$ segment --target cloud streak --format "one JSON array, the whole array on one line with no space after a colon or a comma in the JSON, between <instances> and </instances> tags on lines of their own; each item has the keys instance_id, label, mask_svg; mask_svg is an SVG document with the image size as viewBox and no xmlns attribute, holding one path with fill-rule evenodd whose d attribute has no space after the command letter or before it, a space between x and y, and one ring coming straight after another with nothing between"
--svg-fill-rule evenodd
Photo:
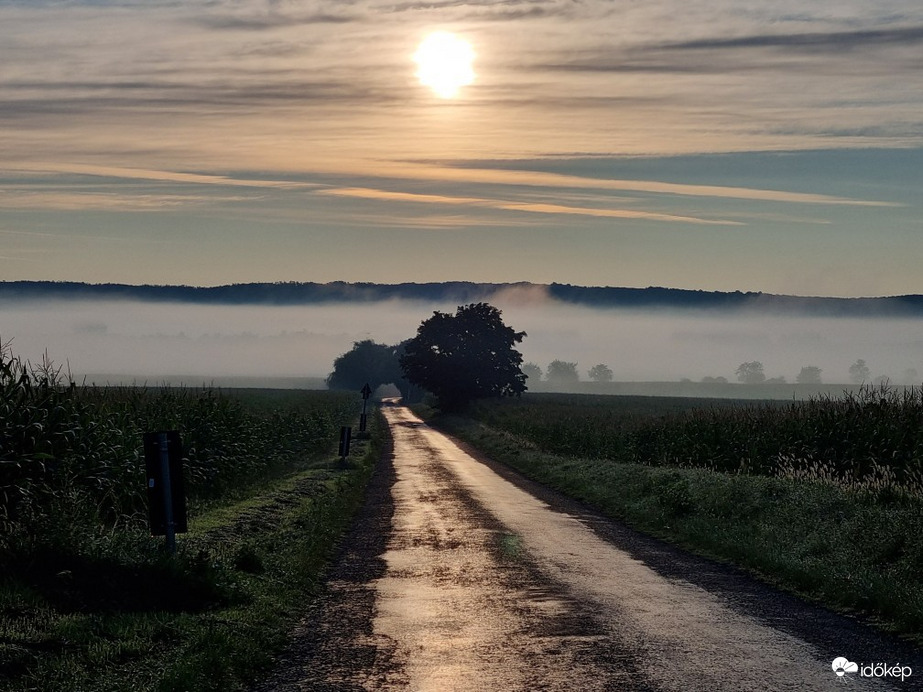
<instances>
[{"instance_id":1,"label":"cloud streak","mask_svg":"<svg viewBox=\"0 0 923 692\"><path fill-rule=\"evenodd\" d=\"M915 46L923 44L923 25L882 29L870 29L845 31L778 34L756 34L728 38L718 37L654 45L653 49L682 50L708 50L719 49L764 48L801 49L813 53L820 51L839 54L843 52L868 47L893 46Z\"/></svg>"},{"instance_id":2,"label":"cloud streak","mask_svg":"<svg viewBox=\"0 0 923 692\"><path fill-rule=\"evenodd\" d=\"M169 211L192 205L230 203L246 201L250 198L223 196L219 197L170 194L131 194L123 192L94 193L90 192L76 192L72 193L54 192L19 191L0 188L0 209L14 210L67 211Z\"/></svg>"},{"instance_id":3,"label":"cloud streak","mask_svg":"<svg viewBox=\"0 0 923 692\"><path fill-rule=\"evenodd\" d=\"M881 207L901 206L890 202L855 199L822 194L728 186L675 183L650 180L623 180L585 177L552 173L521 170L424 166L414 169L419 179L488 184L517 185L555 188L604 190L638 192L694 197L705 197L787 203ZM395 173L388 169L387 174Z\"/></svg>"},{"instance_id":4,"label":"cloud streak","mask_svg":"<svg viewBox=\"0 0 923 692\"><path fill-rule=\"evenodd\" d=\"M717 225L743 225L738 222L643 211L622 209L578 207L547 203L520 202L473 197L465 197L399 192L368 188L335 188L323 191L319 194L383 201L462 206L468 206L507 211L546 214L573 215L606 218L617 218L682 223Z\"/></svg>"},{"instance_id":5,"label":"cloud streak","mask_svg":"<svg viewBox=\"0 0 923 692\"><path fill-rule=\"evenodd\" d=\"M15 164L7 170L46 173L63 173L130 180L143 180L161 182L183 183L199 185L216 185L234 187L272 188L279 189L311 189L320 186L315 183L294 181L236 178L228 176L147 169L141 169L83 164L74 164L49 162L45 163L38 162L29 164Z\"/></svg>"},{"instance_id":6,"label":"cloud streak","mask_svg":"<svg viewBox=\"0 0 923 692\"><path fill-rule=\"evenodd\" d=\"M348 15L327 13L293 14L280 13L276 12L263 15L204 15L196 18L195 23L210 29L241 31L260 31L297 26L325 24L343 24L357 21L356 17Z\"/></svg>"}]
</instances>

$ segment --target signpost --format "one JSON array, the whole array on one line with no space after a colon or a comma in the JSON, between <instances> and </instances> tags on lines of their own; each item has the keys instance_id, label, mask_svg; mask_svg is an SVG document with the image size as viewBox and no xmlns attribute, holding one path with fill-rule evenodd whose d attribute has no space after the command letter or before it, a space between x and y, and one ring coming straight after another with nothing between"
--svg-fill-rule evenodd
<instances>
[{"instance_id":1,"label":"signpost","mask_svg":"<svg viewBox=\"0 0 923 692\"><path fill-rule=\"evenodd\" d=\"M363 407L360 419L360 423L359 432L366 432L367 424L367 415L366 411L367 403L372 391L367 381L361 390L363 401Z\"/></svg>"},{"instance_id":2,"label":"signpost","mask_svg":"<svg viewBox=\"0 0 923 692\"><path fill-rule=\"evenodd\" d=\"M185 533L187 529L186 506L182 470L182 445L179 431L162 431L158 432L143 433L143 442L145 459L151 535L165 535L167 553L175 554L176 545L175 538L176 533Z\"/></svg>"}]
</instances>

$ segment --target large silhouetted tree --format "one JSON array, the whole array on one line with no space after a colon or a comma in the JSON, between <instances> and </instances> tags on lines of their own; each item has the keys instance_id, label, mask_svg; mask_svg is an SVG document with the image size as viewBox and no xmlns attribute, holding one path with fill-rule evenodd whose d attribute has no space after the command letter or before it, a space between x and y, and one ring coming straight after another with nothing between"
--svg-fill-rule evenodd
<instances>
[{"instance_id":1,"label":"large silhouetted tree","mask_svg":"<svg viewBox=\"0 0 923 692\"><path fill-rule=\"evenodd\" d=\"M436 312L421 324L415 337L406 343L405 352L399 359L407 381L425 389L436 396L439 409L456 410L477 398L519 395L526 390L525 377L521 370L522 355L513 348L526 336L525 332L517 332L503 323L500 310L486 303L476 303L458 307L455 314Z\"/></svg>"}]
</instances>

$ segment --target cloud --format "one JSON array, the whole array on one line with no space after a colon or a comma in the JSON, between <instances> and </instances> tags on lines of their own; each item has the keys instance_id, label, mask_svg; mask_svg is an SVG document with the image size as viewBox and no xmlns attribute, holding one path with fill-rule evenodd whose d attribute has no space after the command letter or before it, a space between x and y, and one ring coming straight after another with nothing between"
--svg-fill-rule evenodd
<instances>
[{"instance_id":1,"label":"cloud","mask_svg":"<svg viewBox=\"0 0 923 692\"><path fill-rule=\"evenodd\" d=\"M416 173L421 179L447 181L462 181L475 183L536 186L549 187L643 192L684 196L811 204L884 207L901 206L888 202L853 199L829 195L754 188L674 183L650 180L625 180L585 177L544 172L441 166L443 167L421 165Z\"/></svg>"},{"instance_id":2,"label":"cloud","mask_svg":"<svg viewBox=\"0 0 923 692\"><path fill-rule=\"evenodd\" d=\"M320 12L305 14L289 14L274 12L263 15L207 15L196 18L195 23L208 28L220 30L256 31L305 25L324 24L344 24L358 20L353 16Z\"/></svg>"},{"instance_id":3,"label":"cloud","mask_svg":"<svg viewBox=\"0 0 923 692\"><path fill-rule=\"evenodd\" d=\"M348 103L354 105L365 103L381 105L400 102L399 89L388 91L345 79L303 78L304 71L268 68L248 71L239 68L231 75L196 75L190 71L180 76L186 80L200 79L199 83L188 82L168 82L161 80L138 81L12 82L1 86L17 92L32 91L31 95L7 99L0 114L0 121L19 122L34 126L36 116L60 116L54 124L73 124L80 115L96 118L111 118L125 123L130 114L142 118L154 113L177 115L213 115L218 111L234 117L244 116L273 107L304 106L308 104Z\"/></svg>"},{"instance_id":4,"label":"cloud","mask_svg":"<svg viewBox=\"0 0 923 692\"><path fill-rule=\"evenodd\" d=\"M236 178L228 176L147 169L142 169L108 166L46 162L36 162L29 164L18 164L7 166L7 170L32 172L61 173L124 179L242 187L289 189L304 189L317 188L319 184L295 181Z\"/></svg>"},{"instance_id":5,"label":"cloud","mask_svg":"<svg viewBox=\"0 0 923 692\"><path fill-rule=\"evenodd\" d=\"M400 192L369 188L352 187L323 190L319 194L387 201L469 206L491 209L519 212L550 214L575 215L597 217L648 220L716 225L743 225L739 222L707 219L695 217L625 209L578 207L548 203L522 202L474 197L466 197Z\"/></svg>"},{"instance_id":6,"label":"cloud","mask_svg":"<svg viewBox=\"0 0 923 692\"><path fill-rule=\"evenodd\" d=\"M708 38L679 42L659 44L653 48L673 50L733 49L742 48L767 48L802 49L812 52L822 51L838 53L859 48L885 46L915 46L923 43L923 26L902 27L846 31L781 34L757 34L726 38Z\"/></svg>"},{"instance_id":7,"label":"cloud","mask_svg":"<svg viewBox=\"0 0 923 692\"><path fill-rule=\"evenodd\" d=\"M437 231L445 230L469 229L474 227L485 228L514 228L531 227L534 222L495 215L487 217L478 217L469 212L462 214L441 213L443 214L428 213L415 215L390 212L386 215L360 214L354 213L351 217L351 224L379 228L420 229Z\"/></svg>"},{"instance_id":8,"label":"cloud","mask_svg":"<svg viewBox=\"0 0 923 692\"><path fill-rule=\"evenodd\" d=\"M240 202L250 199L245 197L220 196L222 197L171 194L127 194L123 192L96 193L92 192L78 192L68 193L62 192L13 190L0 188L0 209L15 210L39 210L72 211L100 210L109 211L166 211L191 205Z\"/></svg>"},{"instance_id":9,"label":"cloud","mask_svg":"<svg viewBox=\"0 0 923 692\"><path fill-rule=\"evenodd\" d=\"M826 69L810 59L825 57L836 59L834 66L848 64L847 74L862 74L873 67L865 63L859 70L856 62L849 62L850 54L861 52L863 58L868 58L870 49L895 48L913 48L923 43L923 25L891 28L819 32L765 34L743 34L729 37L718 36L676 41L650 42L616 48L609 46L573 51L563 60L542 62L529 67L533 71L596 73L663 73L686 74L725 74L800 69ZM734 59L718 58L717 52L734 52ZM898 66L889 61L885 64L891 72ZM915 69L911 63L898 67ZM795 61L796 54L801 62Z\"/></svg>"},{"instance_id":10,"label":"cloud","mask_svg":"<svg viewBox=\"0 0 923 692\"><path fill-rule=\"evenodd\" d=\"M424 1L415 1L392 4L382 8L383 11L400 13L407 12L440 11L459 8L468 10L472 8L486 10L503 15L509 15L518 14L526 16L533 16L539 13L547 13L566 9L570 3L552 0L434 0L430 2Z\"/></svg>"}]
</instances>

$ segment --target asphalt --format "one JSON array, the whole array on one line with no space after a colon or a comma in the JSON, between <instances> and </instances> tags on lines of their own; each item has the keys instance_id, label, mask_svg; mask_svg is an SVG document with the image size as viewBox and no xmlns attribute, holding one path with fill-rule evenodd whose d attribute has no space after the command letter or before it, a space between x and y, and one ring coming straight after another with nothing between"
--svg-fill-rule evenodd
<instances>
[{"instance_id":1,"label":"asphalt","mask_svg":"<svg viewBox=\"0 0 923 692\"><path fill-rule=\"evenodd\" d=\"M863 624L772 589L739 570L696 557L599 516L575 502L527 480L423 424L404 407L385 407L394 443L372 478L368 498L330 571L325 594L310 607L273 675L253 690L582 690L923 690L923 652ZM873 678L861 675L863 665L886 663L890 676ZM861 668L838 677L830 664L842 656ZM913 671L903 682L893 676L897 664Z\"/></svg>"}]
</instances>

